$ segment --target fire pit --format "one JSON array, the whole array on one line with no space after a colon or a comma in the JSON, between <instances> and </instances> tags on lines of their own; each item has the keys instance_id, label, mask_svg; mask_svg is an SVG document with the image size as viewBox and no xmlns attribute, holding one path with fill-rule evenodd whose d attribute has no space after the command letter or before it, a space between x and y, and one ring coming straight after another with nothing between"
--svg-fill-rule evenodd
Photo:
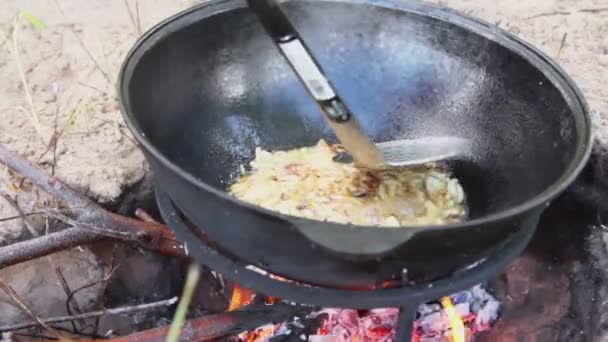
<instances>
[{"instance_id":1,"label":"fire pit","mask_svg":"<svg viewBox=\"0 0 608 342\"><path fill-rule=\"evenodd\" d=\"M396 323L397 331L386 331L387 338L393 338L392 333L397 333L396 341L409 340L408 336L413 336L417 314L425 316L435 313L441 315L441 309L423 304L442 298L441 304L444 309L468 301L464 296L478 296L488 300L483 289L476 285L490 278L501 271L520 254L527 245L535 231L538 218L537 217L513 237L503 248L490 255L485 259L440 279L413 287L404 284L386 283L375 289L357 290L326 288L301 283L270 274L244 261L222 253L210 243L198 243L187 245L189 254L239 284L236 290L238 297L241 286L259 293L267 293L289 301L321 307L360 309L369 309L397 307L400 309L382 313L386 319L399 319ZM174 231L177 238L182 241L207 240L198 228L194 227L173 204L168 196L157 188L157 201L164 220ZM428 323L423 320L418 322L419 334L423 334L427 327L421 327ZM441 318L437 317L434 324L441 324ZM462 315L458 314L451 320L459 320ZM474 290L460 292L470 288ZM247 301L237 300L243 304ZM249 297L252 293L245 293ZM339 316L339 313L331 313Z\"/></svg>"},{"instance_id":2,"label":"fire pit","mask_svg":"<svg viewBox=\"0 0 608 342\"><path fill-rule=\"evenodd\" d=\"M567 187L580 172L591 152L591 128L585 102L575 85L554 62L529 45L485 23L431 5L410 1L288 1L283 4L309 42L335 83L374 139L385 140L430 135L465 135L474 141L469 156L448 164L468 194L469 220L444 226L384 228L335 224L283 215L237 200L224 192L258 146L268 150L293 148L316 143L320 138L335 141L299 83L241 1L211 1L166 20L144 35L126 59L120 78L120 97L127 123L142 146L155 173L159 206L165 221L192 256L246 288L303 305L342 309L325 313L339 321L345 312L354 322L397 319L390 333L400 342L418 335L424 320L415 322L420 310L432 315L439 302L441 315L445 314L455 339L465 338L467 326L458 312L459 296L481 290L475 287L502 270L524 250L536 228L540 216L549 203ZM378 310L359 316L360 311L394 307L378 316Z\"/></svg>"},{"instance_id":3,"label":"fire pit","mask_svg":"<svg viewBox=\"0 0 608 342\"><path fill-rule=\"evenodd\" d=\"M595 271L595 266L589 264L589 271L576 267L578 263L588 263L587 249L597 242L597 234L591 234L584 228L596 223L588 212L595 210L589 203L577 204L578 198L570 192L548 210L525 253L504 267L494 264L495 269L486 276L489 281L446 296L440 296L428 301L422 296L411 302L409 320L399 316L398 302L379 304L387 308L362 309L357 300L362 291L353 291L352 305L346 305L341 300L339 308L333 308L332 296L312 307L313 313L292 321L280 321L238 335L232 341L296 341L306 337L312 341L336 341L342 335L341 341L355 340L368 341L394 341L399 324L411 324L411 329L401 330L412 335L412 341L459 341L452 332L464 331L464 341L516 341L523 338L527 341L582 341L596 332L585 328L584 335L572 337L570 333L583 334L578 322L586 320L587 311L591 311L589 292L585 288L588 280L575 280L581 277L588 279ZM194 257L203 256L211 266L226 273L227 278L236 280L227 311L237 310L254 302L276 303L279 298L263 295L269 293L278 293L273 285L293 284L287 279L269 274L240 260L229 260L208 245L196 246L188 251ZM165 207L171 202L159 191L157 197L163 216L176 230L176 235L181 239L191 239L197 230L188 227L187 221L173 206ZM303 299L297 291L306 284L297 284L280 294L298 299L301 304L320 302L315 297ZM462 284L469 273L453 274L455 281ZM370 290L380 297L385 289ZM417 307L413 304L417 299L424 303ZM452 306L455 310L450 315L446 309ZM491 326L499 316L500 320L496 326ZM480 265L473 265L479 274ZM577 309L577 305L584 306L583 310ZM433 288L437 283L428 283ZM579 291L572 286L581 286ZM320 289L321 294L329 289ZM567 275L574 277L570 282Z\"/></svg>"}]
</instances>

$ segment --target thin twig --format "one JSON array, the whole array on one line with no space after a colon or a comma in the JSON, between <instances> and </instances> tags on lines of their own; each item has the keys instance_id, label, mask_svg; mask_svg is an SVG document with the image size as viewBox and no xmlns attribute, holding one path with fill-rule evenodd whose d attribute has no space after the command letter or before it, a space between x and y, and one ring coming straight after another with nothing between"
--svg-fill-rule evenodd
<instances>
[{"instance_id":1,"label":"thin twig","mask_svg":"<svg viewBox=\"0 0 608 342\"><path fill-rule=\"evenodd\" d=\"M118 252L117 244L113 244L112 251L112 256L110 264L110 270L107 275L101 279L105 279L102 292L103 296L102 297L102 303L106 302L107 289L111 281L113 275L120 265L120 263L116 260L118 260L117 256Z\"/></svg>"},{"instance_id":2,"label":"thin twig","mask_svg":"<svg viewBox=\"0 0 608 342\"><path fill-rule=\"evenodd\" d=\"M522 18L525 20L538 18L542 17L553 16L564 15L568 15L572 14L572 12L562 11L553 11L555 12L550 12L542 13Z\"/></svg>"},{"instance_id":3,"label":"thin twig","mask_svg":"<svg viewBox=\"0 0 608 342\"><path fill-rule=\"evenodd\" d=\"M40 326L50 332L58 338L62 337L58 332L43 321L36 315L32 311L15 291L12 287L6 284L0 280L0 288L10 297L12 301L16 303L22 311L23 311L35 321L29 326L31 327L36 326Z\"/></svg>"},{"instance_id":4,"label":"thin twig","mask_svg":"<svg viewBox=\"0 0 608 342\"><path fill-rule=\"evenodd\" d=\"M137 25L132 11L129 5L128 0L123 0L123 3L127 11L132 24L135 30L136 32L137 30Z\"/></svg>"},{"instance_id":5,"label":"thin twig","mask_svg":"<svg viewBox=\"0 0 608 342\"><path fill-rule=\"evenodd\" d=\"M52 155L51 176L55 176L55 172L57 161L57 149L59 138L63 134L64 130L58 133L58 117L60 105L59 107L59 102L57 102L56 110L54 114L53 135L49 141L49 145L53 144L52 145L52 150L53 154Z\"/></svg>"},{"instance_id":6,"label":"thin twig","mask_svg":"<svg viewBox=\"0 0 608 342\"><path fill-rule=\"evenodd\" d=\"M72 297L70 297L72 291L69 286L60 268L56 268L56 273L58 277L66 295L66 310L68 315L72 315ZM76 300L73 300L73 306L74 310L77 314L81 314L82 312ZM73 328L73 331L77 332L79 331L76 326L75 321L72 321L71 324ZM86 323L84 320L79 320L80 327L84 327Z\"/></svg>"},{"instance_id":7,"label":"thin twig","mask_svg":"<svg viewBox=\"0 0 608 342\"><path fill-rule=\"evenodd\" d=\"M563 36L561 41L559 49L556 56L556 60L559 59L563 50L564 49L567 36L567 31Z\"/></svg>"},{"instance_id":8,"label":"thin twig","mask_svg":"<svg viewBox=\"0 0 608 342\"><path fill-rule=\"evenodd\" d=\"M103 70L98 62L90 51L86 46L78 34L71 27L70 30L76 38L80 45L87 54L91 60L94 64L96 68L103 76L110 86L112 85L112 82L110 78L107 73Z\"/></svg>"},{"instance_id":9,"label":"thin twig","mask_svg":"<svg viewBox=\"0 0 608 342\"><path fill-rule=\"evenodd\" d=\"M79 99L66 122L62 128L58 130L58 121L59 106L57 106L55 114L54 123L54 132L52 136L47 144L45 151L39 156L35 163L38 164L47 153L52 150L53 152L53 166L51 176L54 176L54 167L56 163L56 151L59 138L66 132L69 125L72 119L77 113L80 105L83 99ZM23 184L23 180L20 186L20 188Z\"/></svg>"},{"instance_id":10,"label":"thin twig","mask_svg":"<svg viewBox=\"0 0 608 342\"><path fill-rule=\"evenodd\" d=\"M46 214L46 212L42 211L38 211L40 212L33 212L21 214L19 215L2 218L0 218L0 222L4 222L13 220L25 218L26 217L39 215Z\"/></svg>"},{"instance_id":11,"label":"thin twig","mask_svg":"<svg viewBox=\"0 0 608 342\"><path fill-rule=\"evenodd\" d=\"M112 278L113 273L118 269L119 265L117 261L117 244L114 243L112 249L112 256L110 264L110 271L106 277L103 277L107 279L103 284L101 294L101 299L102 307L106 303L107 295L107 290ZM97 333L99 329L100 318L97 318L95 322L94 328L94 332Z\"/></svg>"},{"instance_id":12,"label":"thin twig","mask_svg":"<svg viewBox=\"0 0 608 342\"><path fill-rule=\"evenodd\" d=\"M177 303L178 297L173 297L173 298L156 302L146 304L109 309L105 309L97 311L75 315L57 317L41 320L0 327L0 332L14 331L33 327L39 324L43 324L45 325L72 321L77 320L101 317L108 315L120 315L152 310L171 306Z\"/></svg>"},{"instance_id":13,"label":"thin twig","mask_svg":"<svg viewBox=\"0 0 608 342\"><path fill-rule=\"evenodd\" d=\"M83 229L87 229L87 230L106 237L129 241L136 241L138 238L135 232L129 231L121 231L120 229L116 229L116 227L108 227L91 224L87 222L82 222L71 218L66 215L57 212L49 211L48 215L54 218L64 222L73 227L77 227Z\"/></svg>"},{"instance_id":14,"label":"thin twig","mask_svg":"<svg viewBox=\"0 0 608 342\"><path fill-rule=\"evenodd\" d=\"M99 88L92 85L90 85L80 81L78 81L77 84L86 88L88 88L94 90L98 92L102 95L107 95L107 92L103 90L99 89Z\"/></svg>"},{"instance_id":15,"label":"thin twig","mask_svg":"<svg viewBox=\"0 0 608 342\"><path fill-rule=\"evenodd\" d=\"M123 2L127 10L128 14L133 26L136 33L139 37L141 34L141 30L140 25L139 25L137 20L139 19L139 13L137 15L137 19L129 5L128 0L123 0ZM137 3L136 2L136 6L137 12L139 12Z\"/></svg>"},{"instance_id":16,"label":"thin twig","mask_svg":"<svg viewBox=\"0 0 608 342\"><path fill-rule=\"evenodd\" d=\"M112 277L116 270L118 266L116 265L111 269L109 273L98 280L82 286L73 291L68 294L68 301L71 301L77 293L84 290L99 284L103 282L107 282ZM75 299L73 303L76 303ZM81 313L83 312L79 312L77 313Z\"/></svg>"},{"instance_id":17,"label":"thin twig","mask_svg":"<svg viewBox=\"0 0 608 342\"><path fill-rule=\"evenodd\" d=\"M582 9L577 12L588 13L597 13L601 12L608 11L608 7L604 7L602 8L598 8Z\"/></svg>"},{"instance_id":18,"label":"thin twig","mask_svg":"<svg viewBox=\"0 0 608 342\"><path fill-rule=\"evenodd\" d=\"M573 12L563 11L554 11L552 12L541 13L523 18L524 20L533 19L537 18L550 16L565 15L571 15ZM576 11L573 13L598 13L606 11L608 11L608 7L602 7L600 8L595 8L581 9Z\"/></svg>"},{"instance_id":19,"label":"thin twig","mask_svg":"<svg viewBox=\"0 0 608 342\"><path fill-rule=\"evenodd\" d=\"M11 198L11 197L6 194L2 193L0 193L0 197L4 198L17 212L24 225L28 230L33 237L35 237L39 235L35 228L33 226L26 217L27 215L23 211L19 205L16 199Z\"/></svg>"}]
</instances>

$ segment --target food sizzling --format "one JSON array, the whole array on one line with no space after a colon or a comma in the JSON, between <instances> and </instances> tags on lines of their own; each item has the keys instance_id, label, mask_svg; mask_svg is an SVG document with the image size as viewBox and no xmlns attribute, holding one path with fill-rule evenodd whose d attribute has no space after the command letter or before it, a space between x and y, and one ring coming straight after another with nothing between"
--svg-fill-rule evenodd
<instances>
[{"instance_id":1,"label":"food sizzling","mask_svg":"<svg viewBox=\"0 0 608 342\"><path fill-rule=\"evenodd\" d=\"M286 151L270 152L257 148L255 158L250 164L251 171L245 171L229 189L231 194L243 200L284 214L317 220L348 224L391 227L446 224L462 220L465 214L463 190L457 179L453 178L444 170L434 165L377 171L371 171L335 161L336 155L342 151L339 145L329 145L322 139L317 145Z\"/></svg>"}]
</instances>

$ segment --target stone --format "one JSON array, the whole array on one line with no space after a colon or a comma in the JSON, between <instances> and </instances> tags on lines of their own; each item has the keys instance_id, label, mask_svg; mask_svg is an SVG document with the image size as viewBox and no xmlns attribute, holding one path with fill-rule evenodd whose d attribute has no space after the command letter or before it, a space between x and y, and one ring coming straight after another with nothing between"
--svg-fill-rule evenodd
<instances>
[{"instance_id":1,"label":"stone","mask_svg":"<svg viewBox=\"0 0 608 342\"><path fill-rule=\"evenodd\" d=\"M66 303L67 295L59 280L56 269L60 268L71 290L99 281L103 277L106 269L99 261L97 257L85 248L76 248L64 251L9 267L0 270L0 280L7 285L11 286L15 291L25 302L32 311L41 318L46 318L67 315ZM0 291L0 327L32 320L23 311L18 308L4 292ZM74 297L83 312L94 311L99 307L99 300L102 296L103 284L99 283L77 293Z\"/></svg>"}]
</instances>

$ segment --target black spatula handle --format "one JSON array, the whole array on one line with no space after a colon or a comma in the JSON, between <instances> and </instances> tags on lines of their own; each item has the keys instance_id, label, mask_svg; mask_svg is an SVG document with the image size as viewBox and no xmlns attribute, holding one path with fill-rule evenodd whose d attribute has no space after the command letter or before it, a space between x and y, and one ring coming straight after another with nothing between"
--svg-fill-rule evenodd
<instances>
[{"instance_id":1,"label":"black spatula handle","mask_svg":"<svg viewBox=\"0 0 608 342\"><path fill-rule=\"evenodd\" d=\"M297 32L289 20L279 7L278 3L273 0L247 0L249 6L256 14L258 18L270 36L277 42L286 42L292 39L299 38Z\"/></svg>"},{"instance_id":2,"label":"black spatula handle","mask_svg":"<svg viewBox=\"0 0 608 342\"><path fill-rule=\"evenodd\" d=\"M311 95L316 101L328 118L334 121L341 122L347 121L351 118L351 114L337 94L332 86L325 76L323 71L301 39L298 33L285 14L280 8L276 0L247 0L248 5L255 14L267 32L275 42Z\"/></svg>"}]
</instances>

